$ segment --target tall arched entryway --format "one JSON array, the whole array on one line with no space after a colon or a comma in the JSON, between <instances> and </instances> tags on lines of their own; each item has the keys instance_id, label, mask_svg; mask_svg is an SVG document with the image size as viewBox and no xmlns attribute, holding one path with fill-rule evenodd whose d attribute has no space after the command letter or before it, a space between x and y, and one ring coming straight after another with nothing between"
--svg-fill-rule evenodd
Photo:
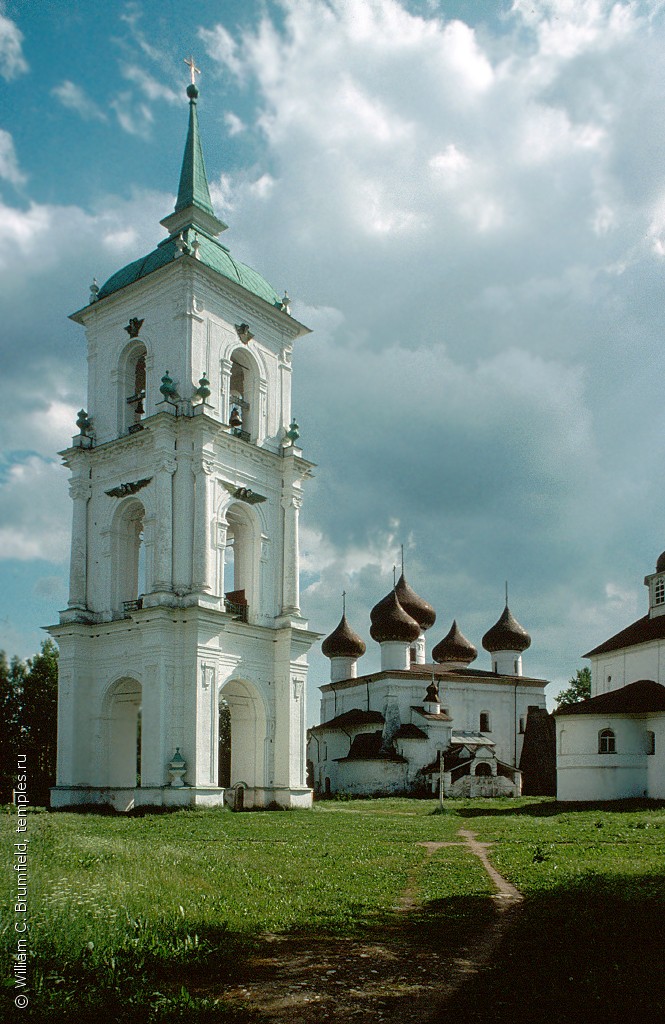
<instances>
[{"instance_id":1,"label":"tall arched entryway","mask_svg":"<svg viewBox=\"0 0 665 1024\"><path fill-rule=\"evenodd\" d=\"M105 765L105 777L102 781L102 785L117 788L133 788L141 785L141 706L142 692L141 685L136 679L122 678L112 685L105 698L103 715L104 729L103 745Z\"/></svg>"},{"instance_id":2,"label":"tall arched entryway","mask_svg":"<svg viewBox=\"0 0 665 1024\"><path fill-rule=\"evenodd\" d=\"M248 790L263 789L267 783L266 774L266 715L263 701L255 687L249 681L231 680L222 688L220 696L220 732L224 745L230 747L230 757L220 742L219 784L228 788L243 784Z\"/></svg>"}]
</instances>

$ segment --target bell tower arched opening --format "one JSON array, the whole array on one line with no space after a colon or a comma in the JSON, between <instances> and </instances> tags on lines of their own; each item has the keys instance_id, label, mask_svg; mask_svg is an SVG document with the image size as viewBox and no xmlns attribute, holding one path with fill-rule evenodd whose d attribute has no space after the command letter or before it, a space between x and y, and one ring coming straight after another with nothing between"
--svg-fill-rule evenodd
<instances>
[{"instance_id":1,"label":"bell tower arched opening","mask_svg":"<svg viewBox=\"0 0 665 1024\"><path fill-rule=\"evenodd\" d=\"M250 683L239 680L231 680L222 689L220 697L220 727L222 716L228 716L228 733L224 740L229 753L225 781L227 787L235 787L242 783L247 789L263 789L266 784L265 772L266 716L263 703L257 691ZM220 762L220 785L222 765Z\"/></svg>"},{"instance_id":2,"label":"bell tower arched opening","mask_svg":"<svg viewBox=\"0 0 665 1024\"><path fill-rule=\"evenodd\" d=\"M141 685L136 679L122 678L112 685L106 696L103 719L104 727L103 747L106 762L102 784L113 788L134 788L141 785L141 708L142 692Z\"/></svg>"},{"instance_id":3,"label":"bell tower arched opening","mask_svg":"<svg viewBox=\"0 0 665 1024\"><path fill-rule=\"evenodd\" d=\"M134 341L124 349L119 362L118 371L118 434L133 433L142 429L142 420L145 413L146 404L146 384L147 380L146 367L147 350L144 344Z\"/></svg>"},{"instance_id":4,"label":"bell tower arched opening","mask_svg":"<svg viewBox=\"0 0 665 1024\"><path fill-rule=\"evenodd\" d=\"M122 505L115 514L112 529L112 608L115 616L120 616L136 607L141 607L143 596L147 590L146 554L144 528L145 511L142 503L136 500L130 500Z\"/></svg>"},{"instance_id":5,"label":"bell tower arched opening","mask_svg":"<svg viewBox=\"0 0 665 1024\"><path fill-rule=\"evenodd\" d=\"M248 441L259 442L262 432L260 401L259 370L250 353L245 348L237 348L231 355L231 366L229 408L229 423L234 434Z\"/></svg>"},{"instance_id":6,"label":"bell tower arched opening","mask_svg":"<svg viewBox=\"0 0 665 1024\"><path fill-rule=\"evenodd\" d=\"M253 515L247 507L238 503L230 506L226 513L227 527L224 561L224 593L227 610L239 615L246 621L252 610L256 615L259 599L258 590L257 525Z\"/></svg>"}]
</instances>

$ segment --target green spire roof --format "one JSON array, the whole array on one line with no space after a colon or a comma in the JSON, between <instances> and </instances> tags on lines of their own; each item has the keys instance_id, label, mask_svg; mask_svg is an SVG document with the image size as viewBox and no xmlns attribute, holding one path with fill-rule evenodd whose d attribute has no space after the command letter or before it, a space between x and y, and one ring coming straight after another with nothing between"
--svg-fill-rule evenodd
<instances>
[{"instance_id":1,"label":"green spire roof","mask_svg":"<svg viewBox=\"0 0 665 1024\"><path fill-rule=\"evenodd\" d=\"M191 84L186 92L190 100L189 125L180 178L177 201L175 207L176 213L191 206L197 207L210 215L215 216L211 201L199 132L197 109L198 90Z\"/></svg>"},{"instance_id":2,"label":"green spire roof","mask_svg":"<svg viewBox=\"0 0 665 1024\"><path fill-rule=\"evenodd\" d=\"M186 88L190 106L188 130L182 165L177 199L174 212L163 219L160 223L173 235L192 225L202 229L214 237L225 230L227 225L216 217L212 205L206 173L199 131L197 109L198 89L193 83Z\"/></svg>"}]
</instances>

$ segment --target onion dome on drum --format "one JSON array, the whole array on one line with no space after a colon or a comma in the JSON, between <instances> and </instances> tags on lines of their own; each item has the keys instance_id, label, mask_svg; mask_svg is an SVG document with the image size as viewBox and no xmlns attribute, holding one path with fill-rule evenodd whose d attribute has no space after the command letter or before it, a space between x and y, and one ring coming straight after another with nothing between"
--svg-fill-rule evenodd
<instances>
[{"instance_id":1,"label":"onion dome on drum","mask_svg":"<svg viewBox=\"0 0 665 1024\"><path fill-rule=\"evenodd\" d=\"M506 604L506 606L499 620L484 636L482 640L483 647L490 653L508 651L523 652L531 645L531 637L523 627L516 620Z\"/></svg>"},{"instance_id":2,"label":"onion dome on drum","mask_svg":"<svg viewBox=\"0 0 665 1024\"><path fill-rule=\"evenodd\" d=\"M357 659L364 655L366 648L364 641L353 631L348 622L344 613L338 625L322 644L322 653L330 659L339 657Z\"/></svg>"},{"instance_id":3,"label":"onion dome on drum","mask_svg":"<svg viewBox=\"0 0 665 1024\"><path fill-rule=\"evenodd\" d=\"M659 557L657 561L656 568L656 573L665 572L665 551Z\"/></svg>"},{"instance_id":4,"label":"onion dome on drum","mask_svg":"<svg viewBox=\"0 0 665 1024\"><path fill-rule=\"evenodd\" d=\"M447 635L432 649L432 659L438 663L452 662L469 664L477 658L477 648L461 633L455 619Z\"/></svg>"},{"instance_id":5,"label":"onion dome on drum","mask_svg":"<svg viewBox=\"0 0 665 1024\"><path fill-rule=\"evenodd\" d=\"M370 636L379 643L394 642L412 643L420 634L421 628L418 622L403 609L398 599L395 588L372 608L370 614L371 623Z\"/></svg>"},{"instance_id":6,"label":"onion dome on drum","mask_svg":"<svg viewBox=\"0 0 665 1024\"><path fill-rule=\"evenodd\" d=\"M436 620L436 613L432 606L413 591L405 579L403 571L394 589L401 606L408 615L417 622L423 632L430 628Z\"/></svg>"}]
</instances>

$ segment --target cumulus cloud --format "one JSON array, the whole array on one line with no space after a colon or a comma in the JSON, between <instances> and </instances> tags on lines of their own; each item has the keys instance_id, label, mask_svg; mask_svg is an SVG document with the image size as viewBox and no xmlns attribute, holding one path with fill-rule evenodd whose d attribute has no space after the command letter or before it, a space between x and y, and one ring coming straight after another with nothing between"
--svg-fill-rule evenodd
<instances>
[{"instance_id":1,"label":"cumulus cloud","mask_svg":"<svg viewBox=\"0 0 665 1024\"><path fill-rule=\"evenodd\" d=\"M85 120L95 120L106 121L107 117L103 110L88 96L83 88L69 80L65 80L54 88L50 92L63 106L76 112Z\"/></svg>"},{"instance_id":2,"label":"cumulus cloud","mask_svg":"<svg viewBox=\"0 0 665 1024\"><path fill-rule=\"evenodd\" d=\"M12 466L0 486L0 551L16 560L29 560L41 559L54 562L64 561L68 557L69 545L69 522L71 514L66 488L63 484L63 471L57 463L34 456L21 463ZM34 500L38 493L40 501Z\"/></svg>"},{"instance_id":3,"label":"cumulus cloud","mask_svg":"<svg viewBox=\"0 0 665 1024\"><path fill-rule=\"evenodd\" d=\"M14 185L21 185L26 181L26 177L22 172L20 168L15 150L13 138L10 133L0 128L0 177Z\"/></svg>"},{"instance_id":4,"label":"cumulus cloud","mask_svg":"<svg viewBox=\"0 0 665 1024\"><path fill-rule=\"evenodd\" d=\"M23 35L16 24L10 19L6 17L2 9L0 9L0 74L7 81L12 81L21 74L26 73L29 69L28 64L22 52Z\"/></svg>"}]
</instances>

